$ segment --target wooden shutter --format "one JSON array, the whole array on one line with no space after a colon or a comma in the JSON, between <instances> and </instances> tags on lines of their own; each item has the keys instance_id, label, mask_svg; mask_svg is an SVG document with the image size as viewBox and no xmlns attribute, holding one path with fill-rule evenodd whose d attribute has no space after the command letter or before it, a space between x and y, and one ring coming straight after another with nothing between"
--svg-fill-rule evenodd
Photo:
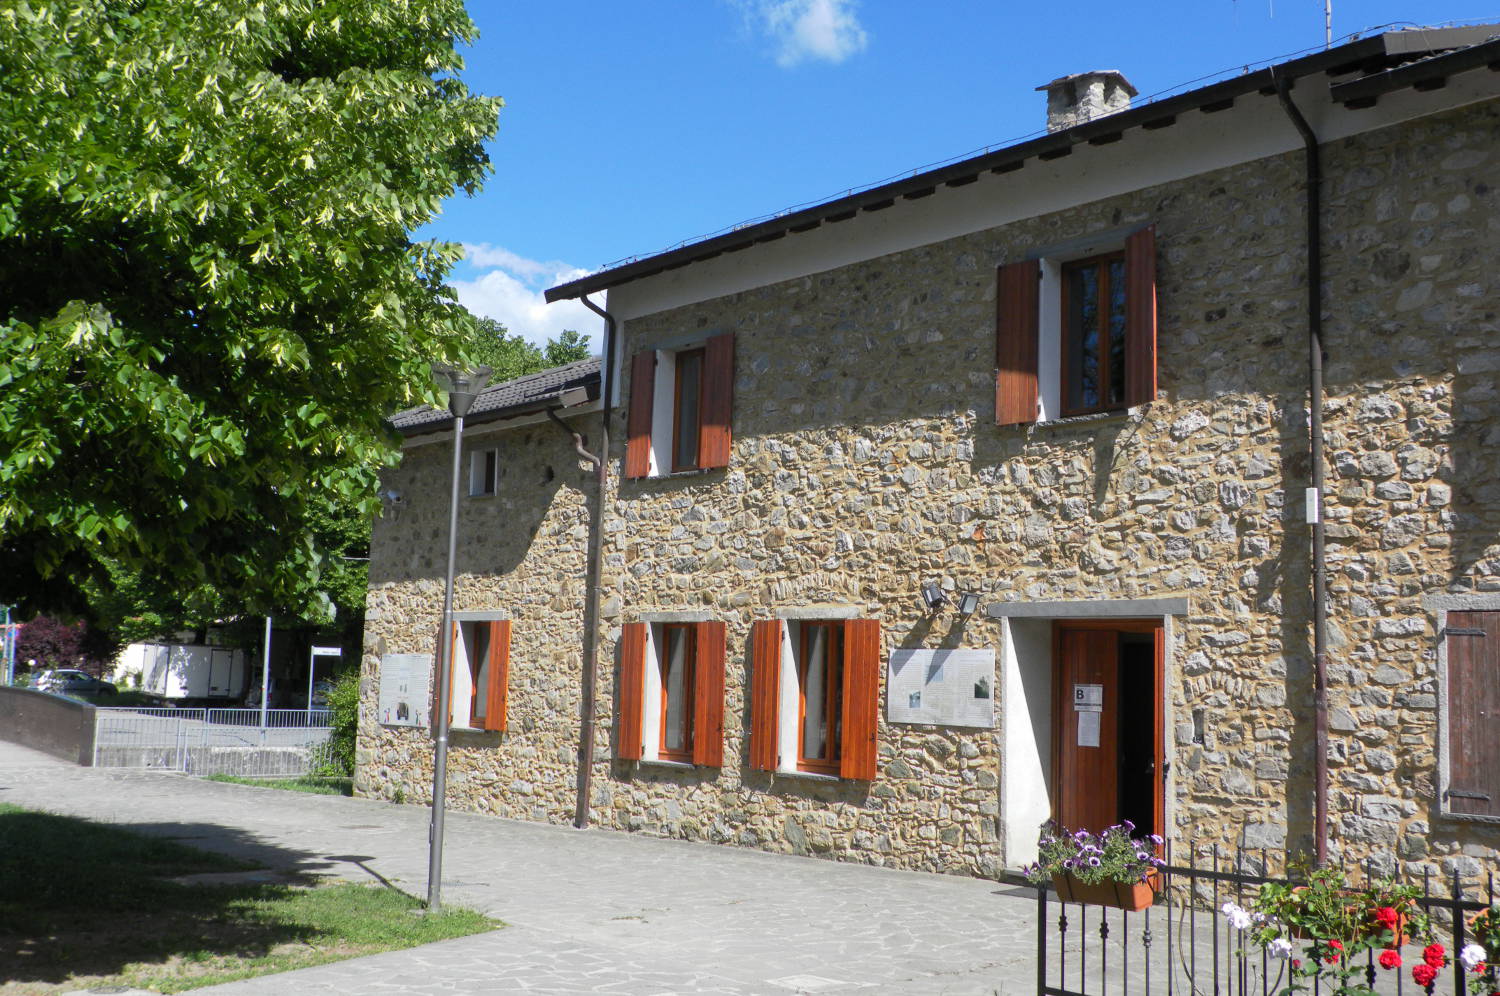
<instances>
[{"instance_id":1,"label":"wooden shutter","mask_svg":"<svg viewBox=\"0 0 1500 996\"><path fill-rule=\"evenodd\" d=\"M1127 237L1125 253L1126 305L1125 353L1125 401L1128 407L1155 401L1157 390L1156 333L1157 320L1155 283L1156 263L1154 226L1149 226Z\"/></svg>"},{"instance_id":2,"label":"wooden shutter","mask_svg":"<svg viewBox=\"0 0 1500 996\"><path fill-rule=\"evenodd\" d=\"M727 467L730 459L734 377L734 334L728 333L710 338L705 345L703 378L701 384L699 443L699 468Z\"/></svg>"},{"instance_id":3,"label":"wooden shutter","mask_svg":"<svg viewBox=\"0 0 1500 996\"><path fill-rule=\"evenodd\" d=\"M1443 636L1447 660L1447 716L1448 740L1446 810L1454 814L1500 816L1500 690L1500 612L1493 611L1448 612Z\"/></svg>"},{"instance_id":4,"label":"wooden shutter","mask_svg":"<svg viewBox=\"0 0 1500 996\"><path fill-rule=\"evenodd\" d=\"M695 645L694 712L692 755L693 764L721 768L723 760L724 683L726 647L726 625L721 621L704 621L693 625Z\"/></svg>"},{"instance_id":5,"label":"wooden shutter","mask_svg":"<svg viewBox=\"0 0 1500 996\"><path fill-rule=\"evenodd\" d=\"M627 443L624 476L628 478L640 478L648 476L650 472L651 439L656 358L655 350L644 350L634 355L631 366L631 391L627 424Z\"/></svg>"},{"instance_id":6,"label":"wooden shutter","mask_svg":"<svg viewBox=\"0 0 1500 996\"><path fill-rule=\"evenodd\" d=\"M507 730L508 678L511 620L494 620L489 623L489 662L488 687L485 691L486 697L486 710L483 729L491 731L503 731Z\"/></svg>"},{"instance_id":7,"label":"wooden shutter","mask_svg":"<svg viewBox=\"0 0 1500 996\"><path fill-rule=\"evenodd\" d=\"M778 620L756 621L752 628L752 660L750 764L753 769L773 771L777 769L779 748L779 721L780 673L783 623Z\"/></svg>"},{"instance_id":8,"label":"wooden shutter","mask_svg":"<svg viewBox=\"0 0 1500 996\"><path fill-rule=\"evenodd\" d=\"M873 781L877 773L877 735L879 704L881 649L880 627L877 620L851 619L844 622L844 683L840 774L842 778Z\"/></svg>"},{"instance_id":9,"label":"wooden shutter","mask_svg":"<svg viewBox=\"0 0 1500 996\"><path fill-rule=\"evenodd\" d=\"M1004 425L1036 422L1038 410L1038 352L1040 288L1040 266L1037 260L1002 265L998 271L996 359L996 406L997 424Z\"/></svg>"},{"instance_id":10,"label":"wooden shutter","mask_svg":"<svg viewBox=\"0 0 1500 996\"><path fill-rule=\"evenodd\" d=\"M642 756L644 693L644 678L647 632L647 623L627 623L622 627L620 677L617 690L617 757L627 760L639 760Z\"/></svg>"}]
</instances>

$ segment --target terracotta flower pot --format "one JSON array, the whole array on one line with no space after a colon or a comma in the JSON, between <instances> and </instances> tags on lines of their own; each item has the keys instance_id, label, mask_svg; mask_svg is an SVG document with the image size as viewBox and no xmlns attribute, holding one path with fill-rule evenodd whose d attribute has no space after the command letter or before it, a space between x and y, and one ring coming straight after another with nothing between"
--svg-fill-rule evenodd
<instances>
[{"instance_id":1,"label":"terracotta flower pot","mask_svg":"<svg viewBox=\"0 0 1500 996\"><path fill-rule=\"evenodd\" d=\"M1053 887L1061 900L1117 908L1133 912L1142 911L1153 904L1156 892L1161 888L1160 872L1152 872L1147 882L1120 882L1111 880L1090 884L1081 882L1070 873L1056 874L1052 876Z\"/></svg>"}]
</instances>

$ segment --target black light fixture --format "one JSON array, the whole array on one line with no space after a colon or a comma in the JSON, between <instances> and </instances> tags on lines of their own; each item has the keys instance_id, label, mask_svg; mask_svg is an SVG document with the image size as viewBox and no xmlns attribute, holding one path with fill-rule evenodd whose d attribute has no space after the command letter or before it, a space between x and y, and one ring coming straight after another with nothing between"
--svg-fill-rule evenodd
<instances>
[{"instance_id":1,"label":"black light fixture","mask_svg":"<svg viewBox=\"0 0 1500 996\"><path fill-rule=\"evenodd\" d=\"M958 604L958 613L965 617L971 616L978 608L980 597L977 592L960 592Z\"/></svg>"},{"instance_id":2,"label":"black light fixture","mask_svg":"<svg viewBox=\"0 0 1500 996\"><path fill-rule=\"evenodd\" d=\"M930 581L922 584L920 590L922 599L929 612L937 612L949 601L938 582Z\"/></svg>"}]
</instances>

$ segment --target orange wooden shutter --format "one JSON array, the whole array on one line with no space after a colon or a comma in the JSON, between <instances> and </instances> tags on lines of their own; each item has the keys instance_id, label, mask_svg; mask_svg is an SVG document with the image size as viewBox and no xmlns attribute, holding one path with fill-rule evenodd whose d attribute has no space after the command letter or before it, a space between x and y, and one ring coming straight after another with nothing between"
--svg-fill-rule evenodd
<instances>
[{"instance_id":1,"label":"orange wooden shutter","mask_svg":"<svg viewBox=\"0 0 1500 996\"><path fill-rule=\"evenodd\" d=\"M645 623L627 623L622 627L620 676L617 692L617 757L628 760L639 760L642 756L644 693L644 677L647 631Z\"/></svg>"},{"instance_id":2,"label":"orange wooden shutter","mask_svg":"<svg viewBox=\"0 0 1500 996\"><path fill-rule=\"evenodd\" d=\"M726 648L726 625L721 621L705 621L694 624L695 644L695 671L694 675L695 697L692 753L694 764L720 768L723 763L724 680Z\"/></svg>"},{"instance_id":3,"label":"orange wooden shutter","mask_svg":"<svg viewBox=\"0 0 1500 996\"><path fill-rule=\"evenodd\" d=\"M844 622L844 655L843 733L840 772L842 778L872 781L877 775L877 736L879 700L881 651L880 625L877 620L850 619Z\"/></svg>"},{"instance_id":4,"label":"orange wooden shutter","mask_svg":"<svg viewBox=\"0 0 1500 996\"><path fill-rule=\"evenodd\" d=\"M750 764L753 769L775 771L778 765L779 729L778 719L782 631L782 623L778 620L756 621L752 627L752 667Z\"/></svg>"},{"instance_id":5,"label":"orange wooden shutter","mask_svg":"<svg viewBox=\"0 0 1500 996\"><path fill-rule=\"evenodd\" d=\"M1031 260L1001 266L998 271L996 359L996 406L997 424L1004 425L1036 422L1038 407L1038 353L1040 282L1039 261Z\"/></svg>"},{"instance_id":6,"label":"orange wooden shutter","mask_svg":"<svg viewBox=\"0 0 1500 996\"><path fill-rule=\"evenodd\" d=\"M1125 379L1125 400L1128 407L1155 401L1157 390L1156 333L1157 320L1155 283L1156 261L1154 226L1149 226L1127 237L1125 256L1126 282Z\"/></svg>"},{"instance_id":7,"label":"orange wooden shutter","mask_svg":"<svg viewBox=\"0 0 1500 996\"><path fill-rule=\"evenodd\" d=\"M710 338L705 345L705 365L701 392L699 462L701 468L727 467L730 459L734 377L734 333L727 333Z\"/></svg>"},{"instance_id":8,"label":"orange wooden shutter","mask_svg":"<svg viewBox=\"0 0 1500 996\"><path fill-rule=\"evenodd\" d=\"M507 727L509 653L511 633L511 620L496 620L489 623L489 669L488 678L489 686L486 690L486 713L484 719L484 729L492 731L505 731Z\"/></svg>"},{"instance_id":9,"label":"orange wooden shutter","mask_svg":"<svg viewBox=\"0 0 1500 996\"><path fill-rule=\"evenodd\" d=\"M627 443L624 476L628 478L641 478L649 475L656 357L654 350L643 350L634 356L631 367L631 390L627 426Z\"/></svg>"},{"instance_id":10,"label":"orange wooden shutter","mask_svg":"<svg viewBox=\"0 0 1500 996\"><path fill-rule=\"evenodd\" d=\"M1500 738L1494 735L1494 718L1500 714L1500 611L1449 611L1442 636L1447 648L1448 783L1445 794L1449 813L1486 816L1500 816Z\"/></svg>"}]
</instances>

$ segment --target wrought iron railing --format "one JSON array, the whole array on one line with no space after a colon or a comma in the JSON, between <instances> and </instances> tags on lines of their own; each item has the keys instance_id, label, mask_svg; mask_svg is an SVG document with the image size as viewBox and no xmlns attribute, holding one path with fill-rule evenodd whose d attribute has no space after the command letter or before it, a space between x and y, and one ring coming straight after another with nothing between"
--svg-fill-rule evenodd
<instances>
[{"instance_id":1,"label":"wrought iron railing","mask_svg":"<svg viewBox=\"0 0 1500 996\"><path fill-rule=\"evenodd\" d=\"M1264 874L1268 852L1235 852L1231 859L1216 847L1184 865L1169 863L1164 869L1156 904L1139 912L1061 901L1046 883L1037 888L1036 988L1038 996L1130 996L1135 993L1180 996L1272 996L1286 991L1291 984L1289 960L1276 959L1250 939L1248 931L1234 929L1220 910L1226 901L1247 905L1265 882L1297 883ZM1355 978L1380 994L1434 994L1451 981L1454 996L1467 996L1468 975L1456 956L1472 938L1467 922L1473 913L1492 907L1496 899L1494 871L1465 880L1456 867L1447 875L1437 875L1429 865L1420 879L1421 893L1416 902L1431 918L1433 931L1454 961L1433 983L1421 987L1409 978L1409 967L1421 961L1422 947L1410 944L1402 949L1403 968L1382 970L1372 949L1364 953ZM1371 860L1357 866L1367 882L1381 878L1380 869L1395 867L1394 862ZM1301 979L1298 986L1314 996L1331 987L1315 978L1310 986Z\"/></svg>"}]
</instances>

